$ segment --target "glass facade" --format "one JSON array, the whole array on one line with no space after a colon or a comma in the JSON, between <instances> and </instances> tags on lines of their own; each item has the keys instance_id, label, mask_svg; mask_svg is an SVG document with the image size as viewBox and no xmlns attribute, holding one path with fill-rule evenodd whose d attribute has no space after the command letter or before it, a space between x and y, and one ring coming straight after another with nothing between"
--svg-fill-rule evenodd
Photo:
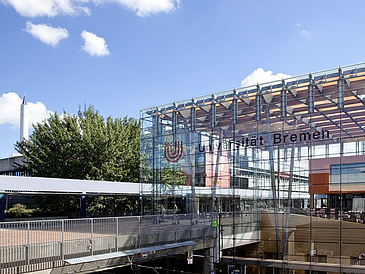
<instances>
[{"instance_id":1,"label":"glass facade","mask_svg":"<svg viewBox=\"0 0 365 274\"><path fill-rule=\"evenodd\" d=\"M219 212L225 214L243 213L250 218L232 223L231 227L240 226L240 237L244 237L250 229L242 229L253 226L260 231L250 243L233 246L233 251L224 251L222 255L245 259L246 271L274 271L275 265L258 270L257 258L262 262L273 260L291 265L286 267L300 272L311 271L346 272L343 267L363 264L365 253L365 126L365 64L358 65L300 76L275 82L246 87L143 110L141 112L141 167L140 182L151 184L151 189L142 189L142 193L148 194L143 202L145 213ZM321 270L321 263L333 264L333 269Z\"/></svg>"}]
</instances>

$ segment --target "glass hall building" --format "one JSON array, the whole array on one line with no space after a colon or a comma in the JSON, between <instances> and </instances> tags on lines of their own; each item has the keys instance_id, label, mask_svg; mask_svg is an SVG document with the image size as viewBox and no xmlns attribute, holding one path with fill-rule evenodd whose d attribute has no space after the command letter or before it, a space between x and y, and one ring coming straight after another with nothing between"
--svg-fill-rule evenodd
<instances>
[{"instance_id":1,"label":"glass hall building","mask_svg":"<svg viewBox=\"0 0 365 274\"><path fill-rule=\"evenodd\" d=\"M225 214L236 212L259 216L260 237L253 243L235 248L222 254L245 258L244 264L252 267L245 270L253 273L275 271L275 267L286 267L292 272L316 271L365 273L365 64L355 65L232 90L142 110L141 115L141 182L153 184L153 188L144 191L151 199L144 201L145 209L151 213L176 212L221 212ZM351 265L351 272L345 269Z\"/></svg>"}]
</instances>

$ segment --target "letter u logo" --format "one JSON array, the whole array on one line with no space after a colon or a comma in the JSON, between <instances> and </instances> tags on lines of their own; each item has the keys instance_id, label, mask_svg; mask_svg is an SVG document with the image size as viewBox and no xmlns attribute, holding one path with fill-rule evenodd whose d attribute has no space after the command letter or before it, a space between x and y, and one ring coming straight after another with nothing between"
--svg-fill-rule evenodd
<instances>
[{"instance_id":1,"label":"letter u logo","mask_svg":"<svg viewBox=\"0 0 365 274\"><path fill-rule=\"evenodd\" d=\"M178 141L180 142L175 142L174 146L170 143L165 143L164 146L164 155L167 161L170 162L176 162L182 157L183 149L183 145L182 141Z\"/></svg>"}]
</instances>

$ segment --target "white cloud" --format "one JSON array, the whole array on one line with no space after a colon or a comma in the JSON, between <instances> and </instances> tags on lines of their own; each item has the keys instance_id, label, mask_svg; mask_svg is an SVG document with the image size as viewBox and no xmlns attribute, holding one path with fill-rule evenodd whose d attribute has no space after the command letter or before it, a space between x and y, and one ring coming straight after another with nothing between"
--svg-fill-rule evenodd
<instances>
[{"instance_id":1,"label":"white cloud","mask_svg":"<svg viewBox=\"0 0 365 274\"><path fill-rule=\"evenodd\" d=\"M162 12L168 13L176 9L176 7L179 7L180 0L91 0L96 4L112 3L116 3L136 13L139 17L144 17Z\"/></svg>"},{"instance_id":2,"label":"white cloud","mask_svg":"<svg viewBox=\"0 0 365 274\"><path fill-rule=\"evenodd\" d=\"M67 29L58 27L57 28L46 24L38 24L38 25L30 23L29 20L26 24L26 28L24 30L30 34L35 38L39 39L42 42L53 47L57 46L61 40L66 39L69 35Z\"/></svg>"},{"instance_id":3,"label":"white cloud","mask_svg":"<svg viewBox=\"0 0 365 274\"><path fill-rule=\"evenodd\" d=\"M89 15L90 11L88 7L82 5L90 1L86 0L38 0L0 0L1 3L8 5L14 8L21 16L28 17L40 17L44 16L53 17L60 14L66 15L70 15L75 16L81 14L85 14Z\"/></svg>"},{"instance_id":4,"label":"white cloud","mask_svg":"<svg viewBox=\"0 0 365 274\"><path fill-rule=\"evenodd\" d=\"M308 38L310 37L311 33L309 30L301 29L301 33ZM298 27L302 27L303 26L299 23L298 23L294 26Z\"/></svg>"},{"instance_id":5,"label":"white cloud","mask_svg":"<svg viewBox=\"0 0 365 274\"><path fill-rule=\"evenodd\" d=\"M108 47L104 38L100 37L99 37L93 33L83 30L81 34L81 36L84 41L84 45L82 46L82 50L83 50L92 56L98 56L98 57L102 56L106 56L110 54Z\"/></svg>"},{"instance_id":6,"label":"white cloud","mask_svg":"<svg viewBox=\"0 0 365 274\"><path fill-rule=\"evenodd\" d=\"M179 7L180 0L0 0L0 3L13 7L21 16L28 17L43 17L41 16L53 17L59 15L65 15L76 16L81 14L90 15L90 9L88 6L92 3L96 5L99 5L111 3L115 3L134 12L139 16L144 17L162 12L169 13Z\"/></svg>"},{"instance_id":7,"label":"white cloud","mask_svg":"<svg viewBox=\"0 0 365 274\"><path fill-rule=\"evenodd\" d=\"M266 83L291 77L292 76L287 74L281 73L275 74L271 71L270 70L266 71L262 68L257 68L259 69L254 70L250 75L246 76L244 80L241 83L241 87L252 86L254 85Z\"/></svg>"},{"instance_id":8,"label":"white cloud","mask_svg":"<svg viewBox=\"0 0 365 274\"><path fill-rule=\"evenodd\" d=\"M42 122L43 120L53 114L53 112L49 110L47 110L46 106L41 102L31 103L33 102L29 102L27 103L29 111L29 116L30 124L34 124Z\"/></svg>"},{"instance_id":9,"label":"white cloud","mask_svg":"<svg viewBox=\"0 0 365 274\"><path fill-rule=\"evenodd\" d=\"M22 103L22 99L16 93L12 92L1 94L0 99L0 124L9 124L13 130L19 129L20 119L20 107ZM33 103L28 101L29 117L29 125L35 124L49 117L53 112L47 109L43 103L39 102Z\"/></svg>"},{"instance_id":10,"label":"white cloud","mask_svg":"<svg viewBox=\"0 0 365 274\"><path fill-rule=\"evenodd\" d=\"M309 30L306 30L302 29L301 32L303 35L309 38L311 34Z\"/></svg>"}]
</instances>

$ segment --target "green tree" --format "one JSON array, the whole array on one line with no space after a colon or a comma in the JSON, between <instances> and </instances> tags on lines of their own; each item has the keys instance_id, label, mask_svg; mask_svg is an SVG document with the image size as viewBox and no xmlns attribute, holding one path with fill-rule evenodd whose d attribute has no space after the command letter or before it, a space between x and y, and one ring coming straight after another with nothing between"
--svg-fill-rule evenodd
<instances>
[{"instance_id":1,"label":"green tree","mask_svg":"<svg viewBox=\"0 0 365 274\"><path fill-rule=\"evenodd\" d=\"M188 175L183 171L179 168L175 170L173 168L169 167L166 167L161 170L161 184L166 186L169 187L175 186L184 185L186 184L188 179Z\"/></svg>"},{"instance_id":2,"label":"green tree","mask_svg":"<svg viewBox=\"0 0 365 274\"><path fill-rule=\"evenodd\" d=\"M71 115L64 112L61 116L56 113L43 122L34 125L34 130L29 139L15 144L15 149L25 157L25 163L21 166L17 169L27 172L30 176L43 177L97 180L114 181L138 182L140 161L139 154L139 122L133 118L114 119L110 117L104 119L92 105L79 110L78 115ZM77 201L66 201L61 197L42 197L44 205L53 200L53 206L44 206L44 211L54 212L55 208L59 208L60 212L65 212L77 206Z\"/></svg>"},{"instance_id":3,"label":"green tree","mask_svg":"<svg viewBox=\"0 0 365 274\"><path fill-rule=\"evenodd\" d=\"M106 120L91 105L83 111L79 110L78 115L70 115L63 113L62 118L56 113L42 123L39 123L34 126L34 130L30 137L29 141L25 140L16 143L15 147L18 152L24 155L26 162L20 168L25 171L31 176L98 180L138 182L139 172L139 124L137 120L132 118L113 119L109 116Z\"/></svg>"}]
</instances>

